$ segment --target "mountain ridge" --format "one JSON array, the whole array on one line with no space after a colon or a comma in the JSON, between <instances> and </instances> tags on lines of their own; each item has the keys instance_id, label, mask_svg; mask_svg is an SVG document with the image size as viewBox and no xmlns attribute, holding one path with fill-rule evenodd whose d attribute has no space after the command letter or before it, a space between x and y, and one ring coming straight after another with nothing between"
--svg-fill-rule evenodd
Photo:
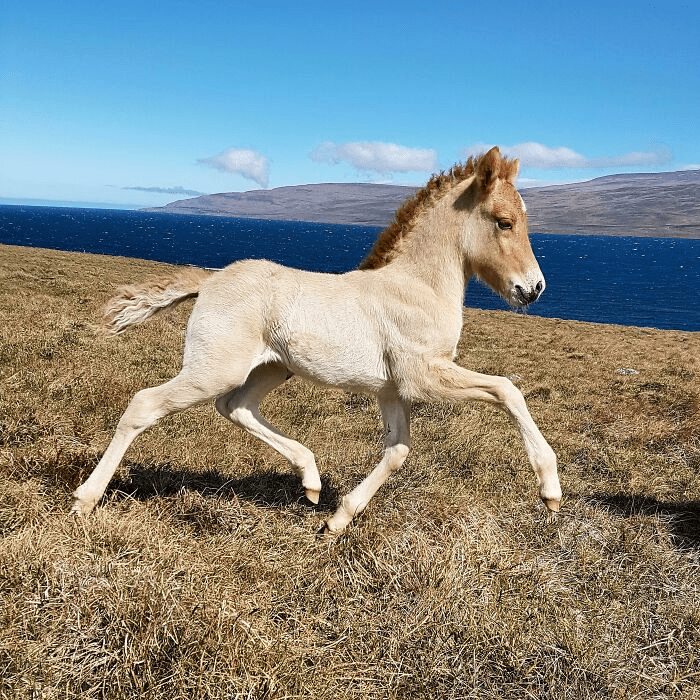
<instances>
[{"instance_id":1,"label":"mountain ridge","mask_svg":"<svg viewBox=\"0 0 700 700\"><path fill-rule=\"evenodd\" d=\"M664 173L639 173L607 175L584 182L520 189L528 210L531 231L543 233L565 233L700 238L700 169ZM161 207L151 207L141 211L198 215L320 222L324 223L385 226L390 223L397 208L420 188L396 185L361 183L318 183L249 191L212 194L176 201Z\"/></svg>"}]
</instances>

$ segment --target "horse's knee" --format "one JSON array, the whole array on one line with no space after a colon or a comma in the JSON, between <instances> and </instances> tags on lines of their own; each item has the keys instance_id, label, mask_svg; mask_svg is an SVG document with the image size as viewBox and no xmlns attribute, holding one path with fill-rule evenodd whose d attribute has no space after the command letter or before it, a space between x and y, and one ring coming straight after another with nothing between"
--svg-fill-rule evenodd
<instances>
[{"instance_id":1,"label":"horse's knee","mask_svg":"<svg viewBox=\"0 0 700 700\"><path fill-rule=\"evenodd\" d=\"M519 390L508 377L498 377L495 389L496 396L501 402L506 403L512 402L513 398L521 394Z\"/></svg>"},{"instance_id":2,"label":"horse's knee","mask_svg":"<svg viewBox=\"0 0 700 700\"><path fill-rule=\"evenodd\" d=\"M522 392L515 386L511 380L506 377L498 377L494 393L496 399L501 406L506 409L512 409L519 405L525 403Z\"/></svg>"}]
</instances>

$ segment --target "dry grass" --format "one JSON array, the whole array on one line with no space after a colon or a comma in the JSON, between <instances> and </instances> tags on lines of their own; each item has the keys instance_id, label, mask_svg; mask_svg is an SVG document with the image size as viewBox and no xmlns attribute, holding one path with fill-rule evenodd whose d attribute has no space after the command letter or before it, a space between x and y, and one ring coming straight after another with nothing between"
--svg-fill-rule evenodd
<instances>
[{"instance_id":1,"label":"dry grass","mask_svg":"<svg viewBox=\"0 0 700 700\"><path fill-rule=\"evenodd\" d=\"M541 698L700 698L700 334L615 327L468 310L459 362L473 369L516 377L538 423L558 454L565 500L562 516L548 525L518 438L505 417L484 405L415 405L413 412L413 450L406 463L346 534L333 541L318 541L313 534L342 493L367 473L379 455L381 435L374 401L290 381L264 405L269 418L315 451L325 486L319 507L308 506L282 458L203 407L163 421L134 443L103 504L84 522L67 517L71 492L95 465L130 397L137 389L169 379L178 369L187 307L112 341L94 332L101 306L115 287L164 269L156 263L3 246L0 255L0 698L75 698L415 698ZM623 366L637 369L637 376L616 374Z\"/></svg>"}]
</instances>

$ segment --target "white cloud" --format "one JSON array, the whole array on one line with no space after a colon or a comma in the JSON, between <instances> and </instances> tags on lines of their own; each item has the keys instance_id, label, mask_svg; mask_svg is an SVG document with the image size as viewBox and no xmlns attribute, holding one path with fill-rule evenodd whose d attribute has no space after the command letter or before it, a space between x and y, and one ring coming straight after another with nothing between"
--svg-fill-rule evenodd
<instances>
[{"instance_id":1,"label":"white cloud","mask_svg":"<svg viewBox=\"0 0 700 700\"><path fill-rule=\"evenodd\" d=\"M682 167L681 170L687 171L690 170L700 170L700 163L696 164L689 164Z\"/></svg>"},{"instance_id":2,"label":"white cloud","mask_svg":"<svg viewBox=\"0 0 700 700\"><path fill-rule=\"evenodd\" d=\"M545 169L574 169L660 166L669 163L673 157L668 150L641 152L632 152L620 155L594 158L590 158L567 147L552 147L534 142L526 142L512 146L501 146L500 150L506 156L520 159L522 167ZM483 144L475 144L463 151L465 156L486 152L490 146Z\"/></svg>"},{"instance_id":3,"label":"white cloud","mask_svg":"<svg viewBox=\"0 0 700 700\"><path fill-rule=\"evenodd\" d=\"M197 159L198 163L226 173L235 173L255 182L262 188L267 188L269 180L269 159L255 150L249 149L238 149L232 148L215 156Z\"/></svg>"},{"instance_id":4,"label":"white cloud","mask_svg":"<svg viewBox=\"0 0 700 700\"><path fill-rule=\"evenodd\" d=\"M353 166L357 171L385 174L418 171L431 171L436 169L438 164L437 154L434 149L425 149L411 148L391 143L375 142L350 142L339 144L330 141L326 141L317 146L308 156L315 162L334 164L346 162Z\"/></svg>"},{"instance_id":5,"label":"white cloud","mask_svg":"<svg viewBox=\"0 0 700 700\"><path fill-rule=\"evenodd\" d=\"M504 147L502 150L505 156L520 158L522 167L531 167L544 169L557 168L577 168L586 167L586 158L582 155L567 147L552 148L535 142L528 142L509 147Z\"/></svg>"}]
</instances>

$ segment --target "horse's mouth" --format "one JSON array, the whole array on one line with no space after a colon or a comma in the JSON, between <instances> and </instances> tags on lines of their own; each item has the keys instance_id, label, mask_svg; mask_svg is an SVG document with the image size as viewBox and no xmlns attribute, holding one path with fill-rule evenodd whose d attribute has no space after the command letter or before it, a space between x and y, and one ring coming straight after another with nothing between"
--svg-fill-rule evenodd
<instances>
[{"instance_id":1,"label":"horse's mouth","mask_svg":"<svg viewBox=\"0 0 700 700\"><path fill-rule=\"evenodd\" d=\"M539 282L535 287L528 289L525 288L520 285L514 285L510 293L509 298L511 305L518 307L526 307L538 300L544 288L543 283Z\"/></svg>"}]
</instances>

